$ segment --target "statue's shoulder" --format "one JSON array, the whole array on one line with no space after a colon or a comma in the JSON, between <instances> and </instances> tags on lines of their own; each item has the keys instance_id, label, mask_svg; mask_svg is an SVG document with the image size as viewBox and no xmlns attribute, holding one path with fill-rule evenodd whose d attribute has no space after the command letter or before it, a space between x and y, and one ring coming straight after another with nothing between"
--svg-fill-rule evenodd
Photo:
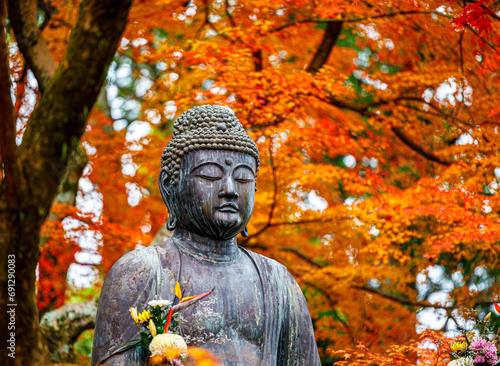
<instances>
[{"instance_id":1,"label":"statue's shoulder","mask_svg":"<svg viewBox=\"0 0 500 366\"><path fill-rule=\"evenodd\" d=\"M270 270L274 272L279 272L284 274L288 272L287 268L283 265L275 260L241 247L240 247L253 261L260 270L264 270L265 269Z\"/></svg>"},{"instance_id":2,"label":"statue's shoulder","mask_svg":"<svg viewBox=\"0 0 500 366\"><path fill-rule=\"evenodd\" d=\"M108 277L119 279L121 283L125 280L132 280L136 283L140 283L150 277L158 274L166 267L173 267L172 263L178 262L178 252L170 240L165 241L167 242L136 249L125 254L114 264L108 274Z\"/></svg>"},{"instance_id":3,"label":"statue's shoulder","mask_svg":"<svg viewBox=\"0 0 500 366\"><path fill-rule=\"evenodd\" d=\"M112 270L133 268L138 269L144 267L149 268L153 267L154 268L158 261L172 256L172 254L176 254L176 249L171 240L170 239L162 243L136 249L125 254L112 266Z\"/></svg>"}]
</instances>

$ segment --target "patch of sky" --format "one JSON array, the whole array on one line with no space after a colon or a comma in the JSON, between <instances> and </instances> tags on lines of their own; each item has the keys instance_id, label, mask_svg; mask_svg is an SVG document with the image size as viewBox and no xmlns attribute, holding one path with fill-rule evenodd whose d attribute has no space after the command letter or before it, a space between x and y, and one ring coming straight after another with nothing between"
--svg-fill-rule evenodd
<instances>
[{"instance_id":1,"label":"patch of sky","mask_svg":"<svg viewBox=\"0 0 500 366\"><path fill-rule=\"evenodd\" d=\"M135 47L139 47L148 44L148 41L146 39L142 38L137 38L132 41L132 46Z\"/></svg>"},{"instance_id":2,"label":"patch of sky","mask_svg":"<svg viewBox=\"0 0 500 366\"><path fill-rule=\"evenodd\" d=\"M372 225L369 231L369 234L373 236L373 237L377 237L380 233L380 232L376 227L375 225Z\"/></svg>"},{"instance_id":3,"label":"patch of sky","mask_svg":"<svg viewBox=\"0 0 500 366\"><path fill-rule=\"evenodd\" d=\"M356 258L358 254L358 250L350 245L349 245L345 251L346 255L347 253L348 259L350 264L355 266L358 264L356 260Z\"/></svg>"},{"instance_id":4,"label":"patch of sky","mask_svg":"<svg viewBox=\"0 0 500 366\"><path fill-rule=\"evenodd\" d=\"M146 117L148 121L154 124L156 124L160 123L161 119L161 115L160 112L156 109L150 109L145 112ZM175 106L175 101L174 104Z\"/></svg>"},{"instance_id":5,"label":"patch of sky","mask_svg":"<svg viewBox=\"0 0 500 366\"><path fill-rule=\"evenodd\" d=\"M139 204L143 197L143 193L140 187L135 183L127 182L125 185L128 196L128 200L127 198L128 203L131 207L135 207Z\"/></svg>"},{"instance_id":6,"label":"patch of sky","mask_svg":"<svg viewBox=\"0 0 500 366\"><path fill-rule=\"evenodd\" d=\"M377 79L372 78L369 74L360 70L356 70L352 73L357 79L361 80L366 84L372 85L373 86L378 89L384 90L389 86Z\"/></svg>"},{"instance_id":7,"label":"patch of sky","mask_svg":"<svg viewBox=\"0 0 500 366\"><path fill-rule=\"evenodd\" d=\"M113 127L115 131L119 131L127 127L128 125L128 121L125 119L118 119L113 122Z\"/></svg>"},{"instance_id":8,"label":"patch of sky","mask_svg":"<svg viewBox=\"0 0 500 366\"><path fill-rule=\"evenodd\" d=\"M497 193L498 187L498 181L496 180L492 180L488 186L489 194L493 194Z\"/></svg>"},{"instance_id":9,"label":"patch of sky","mask_svg":"<svg viewBox=\"0 0 500 366\"><path fill-rule=\"evenodd\" d=\"M122 88L129 87L132 83L132 77L131 79L132 68L130 64L124 62L120 64L120 65L116 70L115 74L116 80L116 84L120 87L124 87Z\"/></svg>"},{"instance_id":10,"label":"patch of sky","mask_svg":"<svg viewBox=\"0 0 500 366\"><path fill-rule=\"evenodd\" d=\"M343 162L345 166L352 169L353 168L356 166L356 159L351 155L347 155L343 157Z\"/></svg>"},{"instance_id":11,"label":"patch of sky","mask_svg":"<svg viewBox=\"0 0 500 366\"><path fill-rule=\"evenodd\" d=\"M469 286L470 291L474 291L481 292L486 290L494 284L495 279L490 276L485 266L479 266L474 269L474 274L472 277L472 282Z\"/></svg>"},{"instance_id":12,"label":"patch of sky","mask_svg":"<svg viewBox=\"0 0 500 366\"><path fill-rule=\"evenodd\" d=\"M326 200L320 196L313 190L309 192L309 193L306 200L306 205L308 209L316 211L324 211L328 206L328 204Z\"/></svg>"},{"instance_id":13,"label":"patch of sky","mask_svg":"<svg viewBox=\"0 0 500 366\"><path fill-rule=\"evenodd\" d=\"M190 5L189 6L186 10L185 13L186 16L193 17L195 15L196 15L197 6L194 4Z\"/></svg>"},{"instance_id":14,"label":"patch of sky","mask_svg":"<svg viewBox=\"0 0 500 366\"><path fill-rule=\"evenodd\" d=\"M457 101L463 103L469 107L472 103L472 96L473 90L468 84L466 80L463 86L458 84L454 77L451 77L441 83L436 90L435 93L428 89L423 94L424 99L429 103L433 97L437 102L455 106Z\"/></svg>"},{"instance_id":15,"label":"patch of sky","mask_svg":"<svg viewBox=\"0 0 500 366\"><path fill-rule=\"evenodd\" d=\"M133 141L137 141L141 139L149 134L151 130L151 125L147 122L137 120L137 121L132 122L127 129L126 138L126 140L130 142Z\"/></svg>"},{"instance_id":16,"label":"patch of sky","mask_svg":"<svg viewBox=\"0 0 500 366\"><path fill-rule=\"evenodd\" d=\"M214 80L212 79L207 79L209 80L204 80L201 84L203 90L209 90L212 86L214 84Z\"/></svg>"},{"instance_id":17,"label":"patch of sky","mask_svg":"<svg viewBox=\"0 0 500 366\"><path fill-rule=\"evenodd\" d=\"M454 14L454 10L450 6L442 5L435 9L436 12L446 15L452 15Z\"/></svg>"},{"instance_id":18,"label":"patch of sky","mask_svg":"<svg viewBox=\"0 0 500 366\"><path fill-rule=\"evenodd\" d=\"M395 47L394 43L393 43L392 39L388 38L386 38L384 44L385 42L385 48L390 51L394 49Z\"/></svg>"},{"instance_id":19,"label":"patch of sky","mask_svg":"<svg viewBox=\"0 0 500 366\"><path fill-rule=\"evenodd\" d=\"M465 133L461 135L460 136L455 142L456 145L459 145L478 144L478 140L474 139L469 133Z\"/></svg>"},{"instance_id":20,"label":"patch of sky","mask_svg":"<svg viewBox=\"0 0 500 366\"><path fill-rule=\"evenodd\" d=\"M127 38L123 37L120 42L120 48L125 49L126 49L130 42Z\"/></svg>"},{"instance_id":21,"label":"patch of sky","mask_svg":"<svg viewBox=\"0 0 500 366\"><path fill-rule=\"evenodd\" d=\"M416 331L419 333L425 330L431 329L434 330L438 330L443 328L447 322L447 313L445 309L441 309L437 308L428 307L423 309L417 313L417 320L421 323L416 325Z\"/></svg>"},{"instance_id":22,"label":"patch of sky","mask_svg":"<svg viewBox=\"0 0 500 366\"><path fill-rule=\"evenodd\" d=\"M366 35L369 38L373 40L379 40L381 37L377 30L376 30L374 22L366 25L362 24L358 24L358 29L360 29L362 34Z\"/></svg>"},{"instance_id":23,"label":"patch of sky","mask_svg":"<svg viewBox=\"0 0 500 366\"><path fill-rule=\"evenodd\" d=\"M74 286L79 288L88 287L97 280L97 273L96 269L92 266L86 265L82 265L77 263L73 263L68 267L67 278L68 282Z\"/></svg>"},{"instance_id":24,"label":"patch of sky","mask_svg":"<svg viewBox=\"0 0 500 366\"><path fill-rule=\"evenodd\" d=\"M136 97L140 98L144 97L147 91L153 86L154 82L150 79L147 77L141 77L140 79L136 81L135 86L135 93Z\"/></svg>"},{"instance_id":25,"label":"patch of sky","mask_svg":"<svg viewBox=\"0 0 500 366\"><path fill-rule=\"evenodd\" d=\"M125 176L130 176L130 177L134 176L138 167L137 166L133 161L131 154L127 153L129 154L123 154L121 158L122 170L122 174Z\"/></svg>"},{"instance_id":26,"label":"patch of sky","mask_svg":"<svg viewBox=\"0 0 500 366\"><path fill-rule=\"evenodd\" d=\"M358 55L355 59L354 57L353 63L357 66L365 68L370 66L370 57L372 53L372 52L369 48L365 48L362 50L358 51Z\"/></svg>"},{"instance_id":27,"label":"patch of sky","mask_svg":"<svg viewBox=\"0 0 500 366\"><path fill-rule=\"evenodd\" d=\"M351 196L347 198L344 201L344 205L351 206L356 200L356 198Z\"/></svg>"},{"instance_id":28,"label":"patch of sky","mask_svg":"<svg viewBox=\"0 0 500 366\"><path fill-rule=\"evenodd\" d=\"M81 177L78 182L78 188L84 193L89 193L94 190L94 186L93 184L88 177Z\"/></svg>"},{"instance_id":29,"label":"patch of sky","mask_svg":"<svg viewBox=\"0 0 500 366\"><path fill-rule=\"evenodd\" d=\"M492 211L492 207L489 204L490 201L489 200L485 200L483 201L484 205L482 207L483 212L488 213Z\"/></svg>"},{"instance_id":30,"label":"patch of sky","mask_svg":"<svg viewBox=\"0 0 500 366\"><path fill-rule=\"evenodd\" d=\"M174 118L177 111L177 109L175 101L168 101L165 105L164 110L164 114L167 119L172 119Z\"/></svg>"},{"instance_id":31,"label":"patch of sky","mask_svg":"<svg viewBox=\"0 0 500 366\"><path fill-rule=\"evenodd\" d=\"M81 191L78 192L76 200L76 208L83 214L92 214L94 222L94 218L98 218L102 212L103 206L103 198L101 193L95 190L84 193Z\"/></svg>"},{"instance_id":32,"label":"patch of sky","mask_svg":"<svg viewBox=\"0 0 500 366\"><path fill-rule=\"evenodd\" d=\"M168 65L164 62L162 61L160 61L155 64L155 68L159 71L163 71L167 69Z\"/></svg>"},{"instance_id":33,"label":"patch of sky","mask_svg":"<svg viewBox=\"0 0 500 366\"><path fill-rule=\"evenodd\" d=\"M108 101L111 101L110 104L117 98L119 92L119 88L116 85L112 84L108 84L106 88L106 92Z\"/></svg>"}]
</instances>

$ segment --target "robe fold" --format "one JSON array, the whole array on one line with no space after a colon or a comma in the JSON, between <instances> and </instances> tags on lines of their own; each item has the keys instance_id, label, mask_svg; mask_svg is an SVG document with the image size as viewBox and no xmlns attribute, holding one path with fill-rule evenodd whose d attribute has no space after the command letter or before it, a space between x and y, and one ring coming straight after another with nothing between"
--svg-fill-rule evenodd
<instances>
[{"instance_id":1,"label":"robe fold","mask_svg":"<svg viewBox=\"0 0 500 366\"><path fill-rule=\"evenodd\" d=\"M133 251L120 258L110 270L103 285L98 305L92 356L92 366L101 364L110 365L149 365L145 350L135 349L116 353L127 341L139 338L139 331L130 316L129 307L136 307L140 310L145 309L149 301L160 298L170 300L174 300L175 284L180 278L182 268L180 251L172 241L168 240L164 243ZM320 362L311 320L305 299L299 286L284 266L273 260L247 250L240 248L252 261L259 276L263 290L264 316L264 329L261 366L319 366ZM220 360L224 362L223 354L219 354Z\"/></svg>"}]
</instances>

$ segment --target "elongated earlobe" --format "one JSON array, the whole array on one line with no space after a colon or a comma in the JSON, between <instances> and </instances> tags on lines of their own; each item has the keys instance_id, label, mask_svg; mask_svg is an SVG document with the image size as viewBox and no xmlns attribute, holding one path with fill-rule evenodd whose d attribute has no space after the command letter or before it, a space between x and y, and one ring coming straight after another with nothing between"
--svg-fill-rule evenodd
<instances>
[{"instance_id":1,"label":"elongated earlobe","mask_svg":"<svg viewBox=\"0 0 500 366\"><path fill-rule=\"evenodd\" d=\"M244 237L248 237L249 233L248 232L248 227L245 227L241 233L242 236Z\"/></svg>"},{"instance_id":2,"label":"elongated earlobe","mask_svg":"<svg viewBox=\"0 0 500 366\"><path fill-rule=\"evenodd\" d=\"M170 214L169 215L166 226L168 230L172 231L174 230L176 226L177 220L175 216L176 215Z\"/></svg>"}]
</instances>

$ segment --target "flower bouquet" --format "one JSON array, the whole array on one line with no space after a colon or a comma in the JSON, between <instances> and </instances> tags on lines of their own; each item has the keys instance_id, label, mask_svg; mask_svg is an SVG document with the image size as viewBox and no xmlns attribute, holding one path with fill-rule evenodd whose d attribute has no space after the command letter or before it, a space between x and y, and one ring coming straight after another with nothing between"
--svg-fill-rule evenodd
<instances>
[{"instance_id":1,"label":"flower bouquet","mask_svg":"<svg viewBox=\"0 0 500 366\"><path fill-rule=\"evenodd\" d=\"M482 366L499 365L500 341L500 336L492 332L492 328L488 327L488 323L491 317L491 312L484 317L482 329L478 336L475 332L466 332L463 337L463 339L450 345L452 361L447 366ZM500 313L500 306L495 302L495 309Z\"/></svg>"},{"instance_id":2,"label":"flower bouquet","mask_svg":"<svg viewBox=\"0 0 500 366\"><path fill-rule=\"evenodd\" d=\"M209 295L214 291L215 287L209 292L197 296L183 297L187 285L181 290L180 284L176 281L175 292L175 298L173 303L167 300L154 300L149 302L147 308L139 314L137 307L129 309L131 316L139 331L140 339L134 339L125 343L131 343L120 348L114 353L118 353L133 348L144 348L149 355L150 362L154 365L168 364L178 366L182 366L182 362L187 356L187 346L185 341L182 336L171 329L175 328L178 322L175 318L178 312L190 306Z\"/></svg>"}]
</instances>

